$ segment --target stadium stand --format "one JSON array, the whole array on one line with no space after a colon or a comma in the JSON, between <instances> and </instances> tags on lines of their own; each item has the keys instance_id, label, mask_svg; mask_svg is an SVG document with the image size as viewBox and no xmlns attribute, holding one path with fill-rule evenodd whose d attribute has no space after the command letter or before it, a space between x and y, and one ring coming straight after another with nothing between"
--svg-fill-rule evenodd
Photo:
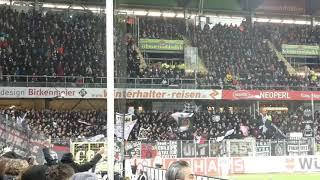
<instances>
[{"instance_id":1,"label":"stadium stand","mask_svg":"<svg viewBox=\"0 0 320 180\"><path fill-rule=\"evenodd\" d=\"M195 30L193 44L199 48L200 54L203 58L209 70L210 74L208 78L209 82L203 84L218 84L222 82L224 86L233 85L239 85L238 89L243 89L251 85L251 87L257 87L266 85L277 86L286 85L286 81L287 76L285 68L283 64L277 62L274 54L270 51L265 43L263 43L263 38L259 33L248 27L242 26L240 28L232 26L223 25L219 24L210 29L207 24L202 30L198 28Z\"/></svg>"},{"instance_id":2,"label":"stadium stand","mask_svg":"<svg viewBox=\"0 0 320 180\"><path fill-rule=\"evenodd\" d=\"M320 84L311 80L310 76L304 76L289 75L285 65L279 61L275 55L266 44L265 39L269 39L279 48L282 43L297 44L314 44L319 42L318 36L319 28L306 25L280 25L268 23L255 23L252 27L244 22L240 27L218 24L211 27L207 24L202 28L189 25L186 30L186 22L175 18L160 18L140 17L139 35L143 38L185 39L191 39L192 45L199 48L199 54L203 59L209 73L205 75L197 75L197 88L208 88L213 87L227 89L287 89L292 86L296 89L304 89L308 84L310 88L317 89ZM62 14L49 12L46 14L18 12L5 6L1 6L1 42L0 47L2 63L0 69L0 81L13 82L25 81L28 75L28 82L39 82L43 81L56 82L72 82L79 86L89 83L105 82L104 73L105 65L103 60L105 56L103 49L105 48L104 40L104 18L91 14L79 14L72 17L66 17ZM128 65L126 70L129 78L160 78L154 84L171 83L179 84L181 79L193 78L189 74L185 74L181 69L176 68L165 70L150 64L142 69L137 52L137 43L132 36L126 36L126 31L117 31L116 45L116 59L126 58L122 55L127 54ZM126 73L117 70L117 77L124 77ZM148 81L139 81L140 84L151 83ZM123 49L127 46L127 52Z\"/></svg>"},{"instance_id":3,"label":"stadium stand","mask_svg":"<svg viewBox=\"0 0 320 180\"><path fill-rule=\"evenodd\" d=\"M320 79L315 67L307 67L304 75L291 73L286 60L294 61L295 57L278 58L283 44L302 45L320 45L320 27L312 25L298 25L254 22L247 20L238 25L218 23L208 24L210 17L182 18L165 18L161 9L159 17L151 17L148 9L145 16L123 14L115 17L114 37L115 77L115 107L109 109L129 114L129 120L124 117L128 115L115 112L115 163L123 163L127 155L136 167L140 159L141 174L144 167L148 169L150 175L157 171L159 176L163 176L164 170L148 167L152 158L166 159L162 162L165 167L176 158L190 158L195 169L207 168L207 172L200 172L199 179L209 174L211 167L213 175L235 174L248 173L245 165L255 166L253 162L261 157L261 162L274 158L279 158L285 168L284 172L299 171L320 172L314 155L320 152L320 118L319 105L319 94L307 90L319 91ZM2 97L10 99L13 105L9 108L9 103L0 102L0 178L16 178L31 162L33 157L28 155L42 156L41 147L47 147L48 158L55 151L55 157L68 150L68 158L83 162L101 146L107 146L105 139L107 129L106 122L106 95L106 39L105 14L76 11L71 14L59 11L24 11L0 5L0 85ZM184 59L185 48L167 50L142 51L139 42L144 38L165 44L167 40L179 40L198 49L197 57L204 65L207 72L187 71ZM83 100L100 101L104 110L64 110L60 102L67 101L75 107ZM204 108L179 111L175 109L182 105L182 101L193 101ZM298 159L289 159L291 155L298 155L305 159L312 155L310 163L297 165ZM30 92L29 87L42 89L39 96ZM15 173L7 172L10 160L14 163ZM75 96L67 97L65 93L69 86ZM55 166L49 169L58 173L60 166ZM171 109L163 113L156 108ZM254 169L252 173L270 171ZM23 101L28 101L24 106L16 105ZM29 105L39 109L24 109ZM5 150L16 151L2 155ZM17 156L16 152L23 153L25 157ZM272 109L266 114L264 107ZM202 166L204 162L210 161L209 165ZM91 105L91 109L99 107L86 102ZM184 5L185 15L189 13ZM36 103L29 103L38 97ZM212 107L206 107L208 100ZM275 91L258 91L268 89ZM309 106L305 110L301 106ZM277 168L271 167L272 172Z\"/></svg>"},{"instance_id":4,"label":"stadium stand","mask_svg":"<svg viewBox=\"0 0 320 180\"><path fill-rule=\"evenodd\" d=\"M192 118L192 125L189 129L189 131L181 132L177 121L172 118L172 112L148 112L136 113L135 115L138 122L133 129L128 140L135 140L142 139L146 141L181 140L193 140L200 137L204 140L215 139L225 134L228 130L235 129L233 135L227 138L236 139L241 139L247 137L254 137L258 139L271 138L277 138L274 133L262 134L262 124L260 116L255 118L246 110L231 113L226 106L222 112L212 112L207 111L195 112ZM105 134L105 113L96 111L69 111L43 110L23 110L1 109L1 115L10 117L8 123L19 124L29 130L33 133L38 134L44 137L51 137L53 142L57 144L68 144L69 139L86 138L92 137L99 134ZM302 119L302 115L300 111L295 113L281 113L283 114L274 113L270 114L270 121L278 127L285 134L292 132L303 132ZM320 123L319 113L315 112L316 123ZM21 121L25 116L25 121L22 123ZM320 132L317 128L317 137Z\"/></svg>"},{"instance_id":5,"label":"stadium stand","mask_svg":"<svg viewBox=\"0 0 320 180\"><path fill-rule=\"evenodd\" d=\"M139 32L139 36L142 38L163 39L171 39L175 40L179 39L183 39L183 36L186 29L185 28L185 23L183 20L174 18L163 18L148 17L144 18L141 18L141 20L139 26L140 31Z\"/></svg>"},{"instance_id":6,"label":"stadium stand","mask_svg":"<svg viewBox=\"0 0 320 180\"><path fill-rule=\"evenodd\" d=\"M5 109L1 109L1 115L8 116L7 123L21 126L35 134L39 134L39 136L47 137L51 137L53 139L53 143L62 144L68 144L71 137L72 138L91 137L100 134L104 134L105 130L105 126L104 117L102 112L92 111L69 111L61 112L53 110L19 110Z\"/></svg>"},{"instance_id":7,"label":"stadium stand","mask_svg":"<svg viewBox=\"0 0 320 180\"><path fill-rule=\"evenodd\" d=\"M1 22L0 20L1 33L3 38L0 46L2 63L1 64L2 68L1 75L14 75L18 76L22 75L61 76L93 76L97 77L104 76L105 54L104 17L91 14L79 14L72 17L65 17L62 13L48 12L44 15L39 12L18 12L6 6L0 6ZM13 79L7 79L7 81L23 81L24 79L15 78ZM34 78L33 81L40 81L40 79ZM60 81L60 78L57 78L52 81Z\"/></svg>"},{"instance_id":8,"label":"stadium stand","mask_svg":"<svg viewBox=\"0 0 320 180\"><path fill-rule=\"evenodd\" d=\"M218 88L249 89L286 89L290 88L298 90L304 89L307 86L313 89L318 89L319 83L311 80L311 76L304 76L290 75L287 70L283 62L279 61L275 54L267 45L266 40L271 40L281 51L281 44L285 43L290 44L313 44L318 43L317 37L318 31L318 27L313 27L309 25L280 25L268 23L256 23L252 26L244 22L238 27L235 25L218 24L213 26L206 25L202 28L199 26L196 27L192 25L188 26L187 32L181 30L179 35L192 40L192 45L199 48L199 54L203 59L208 70L208 74L204 76L199 75L197 81L201 88L212 87ZM147 27L143 28L143 25L140 29L140 37L155 38L160 38L159 34L163 34L163 24L170 24L171 20L159 19L149 19L143 21L150 20L153 28ZM176 24L180 25L183 21L176 20ZM156 32L153 33L145 33L152 30ZM142 16L140 19L144 19Z\"/></svg>"}]
</instances>

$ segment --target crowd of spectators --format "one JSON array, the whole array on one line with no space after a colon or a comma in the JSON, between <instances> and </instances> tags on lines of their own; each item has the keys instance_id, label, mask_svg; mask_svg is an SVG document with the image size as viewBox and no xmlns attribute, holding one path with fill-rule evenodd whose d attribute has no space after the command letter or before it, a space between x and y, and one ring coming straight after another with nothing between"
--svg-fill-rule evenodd
<instances>
[{"instance_id":1,"label":"crowd of spectators","mask_svg":"<svg viewBox=\"0 0 320 180\"><path fill-rule=\"evenodd\" d=\"M105 134L106 128L104 113L96 111L67 111L43 110L21 110L5 109L1 109L1 118L7 117L6 123L19 126L29 131L33 134L37 134L42 137L51 137L55 143L64 144L68 143L70 138L74 139L77 138L88 137L92 137L99 134Z\"/></svg>"},{"instance_id":2,"label":"crowd of spectators","mask_svg":"<svg viewBox=\"0 0 320 180\"><path fill-rule=\"evenodd\" d=\"M176 40L184 38L190 40L192 45L199 48L199 55L208 70L206 74L197 75L197 87L234 88L243 89L273 87L281 87L294 86L301 89L307 86L316 88L320 86L319 77L315 80L307 76L301 76L289 75L285 65L279 61L276 55L268 46L265 39L270 39L278 48L282 43L297 44L319 44L318 36L320 28L316 26L261 23L256 23L252 25L243 24L239 26L217 24L213 26L208 24L203 27L193 25L181 19L171 18L139 17L139 38L172 39ZM87 82L102 82L95 77L105 77L105 20L103 16L90 13L80 13L72 14L49 11L45 13L36 11L24 12L17 11L6 6L0 6L0 81L26 81L22 78L8 78L3 75L55 76L74 76L67 81L82 83ZM125 21L119 20L115 28L115 41L116 77L143 78L160 78L158 84L190 78L178 69L161 70L152 64L147 65L141 59L136 41L128 32ZM38 76L27 80L33 82L48 80ZM48 81L65 81L60 78L53 78ZM93 77L87 81L81 77Z\"/></svg>"},{"instance_id":3,"label":"crowd of spectators","mask_svg":"<svg viewBox=\"0 0 320 180\"><path fill-rule=\"evenodd\" d=\"M275 85L286 85L288 76L287 74L286 67L281 63L277 61L276 55L272 52L270 50L260 34L252 29L245 27L240 28L236 26L231 26L218 24L211 28L207 24L202 30L199 26L192 30L193 34L192 39L193 45L199 47L199 54L203 59L207 67L209 72L208 76L205 80L205 84L210 84L237 85L246 87L248 84L254 86Z\"/></svg>"},{"instance_id":4,"label":"crowd of spectators","mask_svg":"<svg viewBox=\"0 0 320 180\"><path fill-rule=\"evenodd\" d=\"M0 43L1 75L27 75L50 76L93 76L98 77L105 76L104 72L105 68L105 24L104 16L95 15L90 13L83 13L70 15L66 13L48 11L47 13L34 11L26 12L19 12L6 6L0 6ZM34 81L38 81L35 77Z\"/></svg>"},{"instance_id":5,"label":"crowd of spectators","mask_svg":"<svg viewBox=\"0 0 320 180\"><path fill-rule=\"evenodd\" d=\"M0 180L13 180L17 179L22 180L68 180L72 179L73 180L90 179L95 180L99 179L97 175L93 173L88 171L95 166L102 157L105 152L104 148L101 148L91 161L81 165L74 162L73 157L71 153L67 153L63 154L62 159L58 162L53 163L54 159L49 154L50 150L47 147L43 149L43 153L47 162L48 163L43 164L39 164L32 156L22 156L18 154L13 151L9 151L1 154L0 159ZM119 179L119 176L115 176L115 179Z\"/></svg>"},{"instance_id":6,"label":"crowd of spectators","mask_svg":"<svg viewBox=\"0 0 320 180\"><path fill-rule=\"evenodd\" d=\"M194 112L194 115L190 118L189 131L180 131L180 125L177 120L172 117L172 112L136 112L133 119L137 119L137 123L131 133L129 140L136 140L142 138L146 138L151 141L158 140L190 140L197 136L201 136L205 139L214 139L224 135L228 130L235 129L235 131L230 138L242 138L250 136L257 138L275 138L275 133L268 135L262 132L263 126L261 114L257 113L255 117L246 110L239 110L235 112L231 112L228 108L224 108L221 112L219 108L215 110L210 110ZM45 110L22 110L0 109L2 119L6 117L6 123L13 123L27 129L34 134L44 137L49 137L58 143L67 142L71 139L82 138L87 138L106 133L105 112L93 111L67 111ZM281 130L284 135L290 132L304 132L303 117L302 113L298 111L293 113L268 113L268 120ZM320 122L320 113L315 112L315 128ZM320 128L316 130L318 136L320 133Z\"/></svg>"},{"instance_id":7,"label":"crowd of spectators","mask_svg":"<svg viewBox=\"0 0 320 180\"><path fill-rule=\"evenodd\" d=\"M201 87L229 88L246 89L265 88L286 89L290 86L300 90L306 87L318 88L320 84L318 78L314 79L307 75L303 76L291 75L288 73L287 68L283 62L279 61L277 56L269 47L266 40L269 39L281 50L281 44L285 43L292 44L314 44L319 42L318 37L319 28L305 25L272 24L270 23L256 23L251 26L245 22L238 26L235 25L217 24L213 26L208 24L204 25L204 27L191 25L187 25L187 30L180 31L180 34L191 41L193 46L198 47L199 51L199 55L205 63L208 73L197 76L197 85ZM152 31L159 31L152 33L145 33L145 28L140 28L140 37L157 38L153 34L161 34L162 21L171 22L168 20L152 18ZM176 24L185 23L185 21L176 19Z\"/></svg>"},{"instance_id":8,"label":"crowd of spectators","mask_svg":"<svg viewBox=\"0 0 320 180\"><path fill-rule=\"evenodd\" d=\"M183 20L174 18L167 18L161 17L163 18L150 17L146 17L144 18L140 18L139 27L139 34L140 38L162 39L169 39L176 40L183 39L183 35L186 30L185 22Z\"/></svg>"},{"instance_id":9,"label":"crowd of spectators","mask_svg":"<svg viewBox=\"0 0 320 180\"><path fill-rule=\"evenodd\" d=\"M141 70L138 76L135 77L142 78L154 78L153 82L151 82L148 79L144 80L143 79L138 82L140 83L145 83L162 84L163 86L170 85L177 85L181 84L181 82L182 78L186 79L190 78L191 79L185 72L185 66L186 65L177 63L170 65L166 63L152 63L154 64L149 64L145 69Z\"/></svg>"},{"instance_id":10,"label":"crowd of spectators","mask_svg":"<svg viewBox=\"0 0 320 180\"><path fill-rule=\"evenodd\" d=\"M258 113L255 119L247 110L240 110L236 112L230 112L227 107L222 111L207 111L195 112L191 119L192 123L191 122L188 131L181 131L177 121L172 117L172 113L168 112L161 113L159 112L148 112L136 114L138 121L138 123L133 130L130 137L133 140L137 139L153 141L170 140L191 140L200 137L206 140L213 139L217 139L217 138L225 135L227 131L233 129L235 130L233 134L226 138L237 139L241 139L247 137L253 137L258 139L269 138L283 138L280 134L287 135L291 132L300 132L304 133L303 116L301 113L273 113L269 112L267 115L269 124L264 126L262 115ZM318 111L315 114L316 123L314 124L315 128L320 121ZM318 128L316 133L320 138L319 134L320 130ZM271 126L271 124L275 125L280 131ZM264 131L265 127L269 131Z\"/></svg>"},{"instance_id":11,"label":"crowd of spectators","mask_svg":"<svg viewBox=\"0 0 320 180\"><path fill-rule=\"evenodd\" d=\"M281 44L305 45L315 45L320 43L319 34L320 34L320 30L319 26L303 25L291 24L269 23L257 23L256 21L255 26L259 31L263 32L265 38L269 39L279 48L281 48Z\"/></svg>"}]
</instances>

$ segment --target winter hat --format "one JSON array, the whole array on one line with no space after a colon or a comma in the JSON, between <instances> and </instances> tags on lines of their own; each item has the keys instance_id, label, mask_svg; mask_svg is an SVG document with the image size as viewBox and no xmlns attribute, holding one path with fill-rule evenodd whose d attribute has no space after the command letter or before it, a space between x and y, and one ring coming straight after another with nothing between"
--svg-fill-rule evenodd
<instances>
[{"instance_id":1,"label":"winter hat","mask_svg":"<svg viewBox=\"0 0 320 180\"><path fill-rule=\"evenodd\" d=\"M80 172L82 173L77 173L72 176L72 180L98 180L98 179L94 173L84 172Z\"/></svg>"},{"instance_id":2,"label":"winter hat","mask_svg":"<svg viewBox=\"0 0 320 180\"><path fill-rule=\"evenodd\" d=\"M63 154L63 155L61 159L61 162L64 163L69 163L73 162L73 157L72 153L67 153Z\"/></svg>"}]
</instances>

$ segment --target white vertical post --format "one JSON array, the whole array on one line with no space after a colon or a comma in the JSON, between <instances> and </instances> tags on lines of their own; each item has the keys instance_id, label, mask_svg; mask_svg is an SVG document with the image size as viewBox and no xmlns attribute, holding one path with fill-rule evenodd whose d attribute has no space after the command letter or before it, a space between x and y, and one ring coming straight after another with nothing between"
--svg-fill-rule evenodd
<instances>
[{"instance_id":1,"label":"white vertical post","mask_svg":"<svg viewBox=\"0 0 320 180\"><path fill-rule=\"evenodd\" d=\"M311 96L311 104L312 108L311 106L312 110L312 120L314 123L315 118L314 120L314 95L312 91Z\"/></svg>"},{"instance_id":2,"label":"white vertical post","mask_svg":"<svg viewBox=\"0 0 320 180\"><path fill-rule=\"evenodd\" d=\"M114 48L113 33L114 25L113 18L114 14L113 7L113 0L106 0L106 12L105 10L106 18L106 49L107 83L107 148L108 154L107 152L108 158L108 178L109 180L113 180L114 178Z\"/></svg>"},{"instance_id":3,"label":"white vertical post","mask_svg":"<svg viewBox=\"0 0 320 180\"><path fill-rule=\"evenodd\" d=\"M256 112L255 103L253 103L253 114L254 120L256 117Z\"/></svg>"}]
</instances>

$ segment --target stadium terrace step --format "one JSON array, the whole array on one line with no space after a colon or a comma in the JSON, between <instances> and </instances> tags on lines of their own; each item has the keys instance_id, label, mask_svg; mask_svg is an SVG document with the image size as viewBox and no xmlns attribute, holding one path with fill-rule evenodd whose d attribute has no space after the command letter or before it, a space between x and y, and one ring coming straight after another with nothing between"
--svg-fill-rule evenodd
<instances>
[{"instance_id":1,"label":"stadium terrace step","mask_svg":"<svg viewBox=\"0 0 320 180\"><path fill-rule=\"evenodd\" d=\"M290 75L296 75L297 73L296 71L286 59L282 54L282 53L278 51L275 47L270 41L271 40L266 40L268 45L272 51L274 51L278 58L278 60L283 62L287 68L288 71Z\"/></svg>"}]
</instances>

